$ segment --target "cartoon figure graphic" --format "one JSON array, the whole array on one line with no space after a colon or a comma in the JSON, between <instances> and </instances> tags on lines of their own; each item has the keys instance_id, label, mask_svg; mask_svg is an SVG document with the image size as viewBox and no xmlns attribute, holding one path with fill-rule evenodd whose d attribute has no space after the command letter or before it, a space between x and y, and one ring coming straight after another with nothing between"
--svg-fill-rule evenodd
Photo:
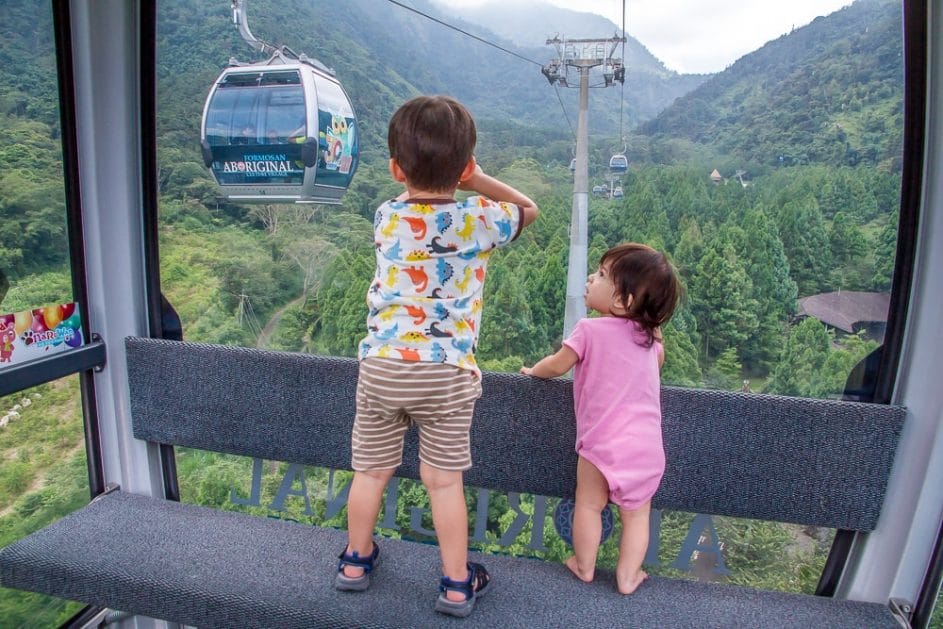
<instances>
[{"instance_id":1,"label":"cartoon figure graphic","mask_svg":"<svg viewBox=\"0 0 943 629\"><path fill-rule=\"evenodd\" d=\"M387 258L394 261L398 261L402 259L401 248L401 242L398 238L395 243L388 249L383 253Z\"/></svg>"},{"instance_id":2,"label":"cartoon figure graphic","mask_svg":"<svg viewBox=\"0 0 943 629\"><path fill-rule=\"evenodd\" d=\"M449 338L453 336L453 334L447 330L443 330L438 327L439 323L438 321L434 321L427 329L427 332L430 337Z\"/></svg>"},{"instance_id":3,"label":"cartoon figure graphic","mask_svg":"<svg viewBox=\"0 0 943 629\"><path fill-rule=\"evenodd\" d=\"M428 277L425 271L422 267L405 267L403 270L408 274L417 292L420 293L424 292L428 285Z\"/></svg>"},{"instance_id":4,"label":"cartoon figure graphic","mask_svg":"<svg viewBox=\"0 0 943 629\"><path fill-rule=\"evenodd\" d=\"M447 358L447 355L445 351L439 343L436 342L431 345L431 356L432 361L437 362L442 362L444 363Z\"/></svg>"},{"instance_id":5,"label":"cartoon figure graphic","mask_svg":"<svg viewBox=\"0 0 943 629\"><path fill-rule=\"evenodd\" d=\"M387 238L391 238L398 228L400 217L398 213L395 212L390 215L389 221L387 225L381 229L382 234Z\"/></svg>"},{"instance_id":6,"label":"cartoon figure graphic","mask_svg":"<svg viewBox=\"0 0 943 629\"><path fill-rule=\"evenodd\" d=\"M375 337L381 340L388 340L396 337L398 330L398 323L394 323L391 327L376 332Z\"/></svg>"},{"instance_id":7,"label":"cartoon figure graphic","mask_svg":"<svg viewBox=\"0 0 943 629\"><path fill-rule=\"evenodd\" d=\"M9 323L7 326L0 329L0 362L12 362L12 355L14 348L14 342L16 338L16 333L14 323Z\"/></svg>"},{"instance_id":8,"label":"cartoon figure graphic","mask_svg":"<svg viewBox=\"0 0 943 629\"><path fill-rule=\"evenodd\" d=\"M414 317L413 324L416 325L421 325L425 320L427 316L425 311L423 308L416 306L406 305L405 308L407 312L410 316Z\"/></svg>"},{"instance_id":9,"label":"cartoon figure graphic","mask_svg":"<svg viewBox=\"0 0 943 629\"><path fill-rule=\"evenodd\" d=\"M451 213L447 212L441 212L436 215L435 219L436 223L436 227L439 233L442 234L444 233L446 229L452 225L452 218Z\"/></svg>"},{"instance_id":10,"label":"cartoon figure graphic","mask_svg":"<svg viewBox=\"0 0 943 629\"><path fill-rule=\"evenodd\" d=\"M345 116L338 114L332 114L330 126L326 130L319 133L320 138L324 141L326 147L323 153L325 168L329 170L335 170L344 174L349 173L352 165L352 147L354 139L354 132L352 120L349 124Z\"/></svg>"},{"instance_id":11,"label":"cartoon figure graphic","mask_svg":"<svg viewBox=\"0 0 943 629\"><path fill-rule=\"evenodd\" d=\"M394 304L387 308L381 315L380 313L380 318L383 322L387 323L391 322L397 311L401 306Z\"/></svg>"},{"instance_id":12,"label":"cartoon figure graphic","mask_svg":"<svg viewBox=\"0 0 943 629\"><path fill-rule=\"evenodd\" d=\"M406 256L406 261L417 261L426 260L430 258L430 254L426 251L417 249L409 252Z\"/></svg>"},{"instance_id":13,"label":"cartoon figure graphic","mask_svg":"<svg viewBox=\"0 0 943 629\"><path fill-rule=\"evenodd\" d=\"M439 258L436 263L436 271L438 283L444 285L453 275L453 266L443 258Z\"/></svg>"},{"instance_id":14,"label":"cartoon figure graphic","mask_svg":"<svg viewBox=\"0 0 943 629\"><path fill-rule=\"evenodd\" d=\"M456 251L458 249L457 245L449 243L444 245L439 242L441 236L436 236L426 246L430 253L448 253Z\"/></svg>"},{"instance_id":15,"label":"cartoon figure graphic","mask_svg":"<svg viewBox=\"0 0 943 629\"><path fill-rule=\"evenodd\" d=\"M411 361L415 361L417 362L421 360L419 353L416 349L410 348L395 348L400 353L402 360Z\"/></svg>"},{"instance_id":16,"label":"cartoon figure graphic","mask_svg":"<svg viewBox=\"0 0 943 629\"><path fill-rule=\"evenodd\" d=\"M398 270L396 266L390 266L387 273L386 284L391 287L391 288L395 286L397 280Z\"/></svg>"},{"instance_id":17,"label":"cartoon figure graphic","mask_svg":"<svg viewBox=\"0 0 943 629\"><path fill-rule=\"evenodd\" d=\"M408 224L415 240L422 240L425 238L427 231L427 225L425 221L422 217L404 217L404 219Z\"/></svg>"},{"instance_id":18,"label":"cartoon figure graphic","mask_svg":"<svg viewBox=\"0 0 943 629\"><path fill-rule=\"evenodd\" d=\"M504 241L509 240L512 235L512 231L511 222L508 220L500 220L495 223L499 231L500 238Z\"/></svg>"},{"instance_id":19,"label":"cartoon figure graphic","mask_svg":"<svg viewBox=\"0 0 943 629\"><path fill-rule=\"evenodd\" d=\"M463 277L463 279L458 281L455 283L458 288L463 294L468 292L469 285L472 275L472 271L471 267L465 267Z\"/></svg>"},{"instance_id":20,"label":"cartoon figure graphic","mask_svg":"<svg viewBox=\"0 0 943 629\"><path fill-rule=\"evenodd\" d=\"M468 241L471 237L474 230L474 218L469 214L464 214L463 221L463 227L455 232L464 241Z\"/></svg>"}]
</instances>

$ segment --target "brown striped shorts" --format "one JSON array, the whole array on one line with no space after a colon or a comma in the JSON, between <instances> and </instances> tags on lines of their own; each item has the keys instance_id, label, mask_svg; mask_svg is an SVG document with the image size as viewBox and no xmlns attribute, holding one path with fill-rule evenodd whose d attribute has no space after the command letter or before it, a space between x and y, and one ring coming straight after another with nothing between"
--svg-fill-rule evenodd
<instances>
[{"instance_id":1,"label":"brown striped shorts","mask_svg":"<svg viewBox=\"0 0 943 629\"><path fill-rule=\"evenodd\" d=\"M405 431L414 424L418 427L420 440L419 457L422 462L441 470L462 471L471 468L470 430L475 403L481 394L480 380L473 372L451 365L368 357L360 362L356 401L356 414L352 434L352 468L358 471L393 469L401 464Z\"/></svg>"}]
</instances>

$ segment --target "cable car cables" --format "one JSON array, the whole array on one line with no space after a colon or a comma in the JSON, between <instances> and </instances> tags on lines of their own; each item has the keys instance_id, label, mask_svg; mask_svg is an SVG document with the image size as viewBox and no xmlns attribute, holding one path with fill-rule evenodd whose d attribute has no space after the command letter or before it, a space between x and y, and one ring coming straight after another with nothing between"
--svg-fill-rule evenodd
<instances>
[{"instance_id":1,"label":"cable car cables","mask_svg":"<svg viewBox=\"0 0 943 629\"><path fill-rule=\"evenodd\" d=\"M390 3L419 15L470 38L495 48L515 57L543 68L542 64L538 62L471 33L402 3L397 0L386 0ZM575 139L575 132L558 91L559 90L555 90L565 118L572 134Z\"/></svg>"},{"instance_id":2,"label":"cable car cables","mask_svg":"<svg viewBox=\"0 0 943 629\"><path fill-rule=\"evenodd\" d=\"M542 68L542 64L503 47L499 45L454 26L402 3L395 0L388 0L388 2L422 16L441 25L474 39L480 42L498 49L506 53L523 60L536 65Z\"/></svg>"}]
</instances>

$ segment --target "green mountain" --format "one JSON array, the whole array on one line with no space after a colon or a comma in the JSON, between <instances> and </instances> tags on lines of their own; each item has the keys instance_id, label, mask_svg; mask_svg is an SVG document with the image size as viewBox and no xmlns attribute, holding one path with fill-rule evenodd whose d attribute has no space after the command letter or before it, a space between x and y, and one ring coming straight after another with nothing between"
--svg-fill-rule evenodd
<instances>
[{"instance_id":1,"label":"green mountain","mask_svg":"<svg viewBox=\"0 0 943 629\"><path fill-rule=\"evenodd\" d=\"M456 96L469 107L483 128L527 127L513 135L544 145L552 139L570 144L577 113L577 90L560 89L556 94L539 69L557 53L546 45L520 48L493 33L444 13L427 0L410 2L416 9L502 45L519 56L511 55L393 4L371 0L351 0L340 5L324 0L253 1L249 6L249 25L258 38L313 56L334 69L353 100L366 139L364 159L371 161L371 146L384 147L385 125L396 104L417 93L444 93ZM205 94L216 75L232 56L245 61L259 58L242 40L231 23L228 2L198 3L170 0L160 3L159 12L162 57L160 57L162 106L185 108L176 118L191 135ZM651 117L706 78L701 75L679 75L668 70L633 39L627 49L628 76L625 86L593 91L590 115L592 132L613 135L612 146L619 145L619 129L626 130ZM599 35L610 36L615 26L610 23ZM561 12L558 19L569 19L570 12Z\"/></svg>"},{"instance_id":2,"label":"green mountain","mask_svg":"<svg viewBox=\"0 0 943 629\"><path fill-rule=\"evenodd\" d=\"M682 98L639 129L640 133L658 138L682 139L756 163L774 166L819 163L835 165L874 164L897 171L900 165L902 117L902 70L901 4L894 0L857 0L854 4L781 37L747 55Z\"/></svg>"}]
</instances>

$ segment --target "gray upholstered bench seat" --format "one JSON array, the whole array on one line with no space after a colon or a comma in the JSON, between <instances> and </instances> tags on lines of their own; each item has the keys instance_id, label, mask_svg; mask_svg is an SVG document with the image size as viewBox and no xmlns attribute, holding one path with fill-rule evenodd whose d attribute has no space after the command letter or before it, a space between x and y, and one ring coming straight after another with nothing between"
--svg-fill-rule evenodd
<instances>
[{"instance_id":1,"label":"gray upholstered bench seat","mask_svg":"<svg viewBox=\"0 0 943 629\"><path fill-rule=\"evenodd\" d=\"M432 626L460 622L432 612L438 555L435 546L382 539L383 563L368 594L336 593L331 586L335 559L346 538L343 532L116 492L105 495L55 524L0 551L0 584L198 626ZM665 387L663 391L664 436L669 467L654 504L660 508L868 531L875 528L905 411L896 407ZM144 339L127 340L134 436L153 442L347 470L357 366L354 360ZM601 571L594 585L580 584L559 564L502 556L485 558L496 584L469 621L473 626L800 627L897 627L896 619L883 605L654 577L630 598L616 595L611 575ZM501 491L571 497L576 477L570 381L541 381L511 374L486 373L472 435L475 466L466 476L467 484ZM411 435L399 475L417 479L416 441Z\"/></svg>"},{"instance_id":2,"label":"gray upholstered bench seat","mask_svg":"<svg viewBox=\"0 0 943 629\"><path fill-rule=\"evenodd\" d=\"M3 552L3 581L63 597L164 618L199 627L426 627L462 623L433 612L435 578L439 563L436 546L381 538L383 564L376 572L370 591L364 594L337 592L332 588L335 557L347 539L344 532L114 492ZM654 577L629 598L616 595L613 576L603 571L591 586L576 581L561 564L503 556L483 557L494 577L494 587L476 608L467 625L483 627L832 627L896 627L887 606L840 601L811 596L765 592L734 586L705 584Z\"/></svg>"}]
</instances>

